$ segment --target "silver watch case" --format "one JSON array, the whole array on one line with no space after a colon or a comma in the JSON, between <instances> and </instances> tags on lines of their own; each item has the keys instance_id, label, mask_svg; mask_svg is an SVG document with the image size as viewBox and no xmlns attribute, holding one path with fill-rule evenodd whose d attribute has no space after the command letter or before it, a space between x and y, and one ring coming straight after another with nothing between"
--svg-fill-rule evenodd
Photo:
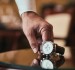
<instances>
[{"instance_id":1,"label":"silver watch case","mask_svg":"<svg viewBox=\"0 0 75 70\"><path fill-rule=\"evenodd\" d=\"M43 44L40 46L40 51L43 55L47 55L51 54L51 53L56 51L56 48L54 43L50 41L46 41L41 43Z\"/></svg>"}]
</instances>

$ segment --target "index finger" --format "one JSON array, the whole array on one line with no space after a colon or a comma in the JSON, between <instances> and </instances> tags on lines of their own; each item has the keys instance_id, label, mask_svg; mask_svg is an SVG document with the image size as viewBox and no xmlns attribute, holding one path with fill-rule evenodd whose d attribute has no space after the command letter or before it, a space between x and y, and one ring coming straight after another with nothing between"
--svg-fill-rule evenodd
<instances>
[{"instance_id":1,"label":"index finger","mask_svg":"<svg viewBox=\"0 0 75 70\"><path fill-rule=\"evenodd\" d=\"M53 28L49 26L46 26L41 29L42 40L45 41L52 41L53 43Z\"/></svg>"}]
</instances>

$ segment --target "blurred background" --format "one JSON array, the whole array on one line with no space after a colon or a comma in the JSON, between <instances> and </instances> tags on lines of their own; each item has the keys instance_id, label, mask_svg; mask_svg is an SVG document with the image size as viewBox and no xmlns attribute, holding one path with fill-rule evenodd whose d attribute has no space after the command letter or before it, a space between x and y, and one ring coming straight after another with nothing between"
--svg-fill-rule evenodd
<instances>
[{"instance_id":1,"label":"blurred background","mask_svg":"<svg viewBox=\"0 0 75 70\"><path fill-rule=\"evenodd\" d=\"M75 54L74 56L75 52L75 0L36 0L36 5L37 13L44 19L48 22L53 25L54 31L53 29L54 35L54 42L61 46L65 48L65 52L64 56L66 61L65 62L60 68L74 68L75 66ZM29 50L29 45L27 40L21 29L21 19L18 12L18 9L14 0L0 0L0 53L1 51L0 56L0 61L8 62L13 63L24 65L25 65L26 60L25 62L26 55L28 55L32 57L33 59L35 55L31 55L33 54L31 50ZM5 51L10 51L8 50L15 50L13 51L7 52ZM22 50L17 50L16 52L16 49L24 49Z\"/></svg>"}]
</instances>

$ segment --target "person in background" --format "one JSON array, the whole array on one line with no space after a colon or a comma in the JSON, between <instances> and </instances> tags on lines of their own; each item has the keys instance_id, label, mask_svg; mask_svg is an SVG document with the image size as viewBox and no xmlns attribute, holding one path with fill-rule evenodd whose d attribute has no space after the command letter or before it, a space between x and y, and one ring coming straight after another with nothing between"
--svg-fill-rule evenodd
<instances>
[{"instance_id":1,"label":"person in background","mask_svg":"<svg viewBox=\"0 0 75 70\"><path fill-rule=\"evenodd\" d=\"M40 15L41 15L42 18L46 18L44 17L54 14L54 10L55 4L49 3L50 4L46 4L42 6Z\"/></svg>"}]
</instances>

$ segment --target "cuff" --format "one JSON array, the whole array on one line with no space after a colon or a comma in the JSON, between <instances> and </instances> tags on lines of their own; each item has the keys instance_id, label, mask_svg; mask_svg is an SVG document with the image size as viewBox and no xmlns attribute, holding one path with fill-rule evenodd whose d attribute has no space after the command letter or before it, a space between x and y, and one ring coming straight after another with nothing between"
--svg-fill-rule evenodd
<instances>
[{"instance_id":1,"label":"cuff","mask_svg":"<svg viewBox=\"0 0 75 70\"><path fill-rule=\"evenodd\" d=\"M21 16L22 14L23 13L29 11L37 12L36 11L36 9L35 0L15 0L18 7L19 13Z\"/></svg>"}]
</instances>

